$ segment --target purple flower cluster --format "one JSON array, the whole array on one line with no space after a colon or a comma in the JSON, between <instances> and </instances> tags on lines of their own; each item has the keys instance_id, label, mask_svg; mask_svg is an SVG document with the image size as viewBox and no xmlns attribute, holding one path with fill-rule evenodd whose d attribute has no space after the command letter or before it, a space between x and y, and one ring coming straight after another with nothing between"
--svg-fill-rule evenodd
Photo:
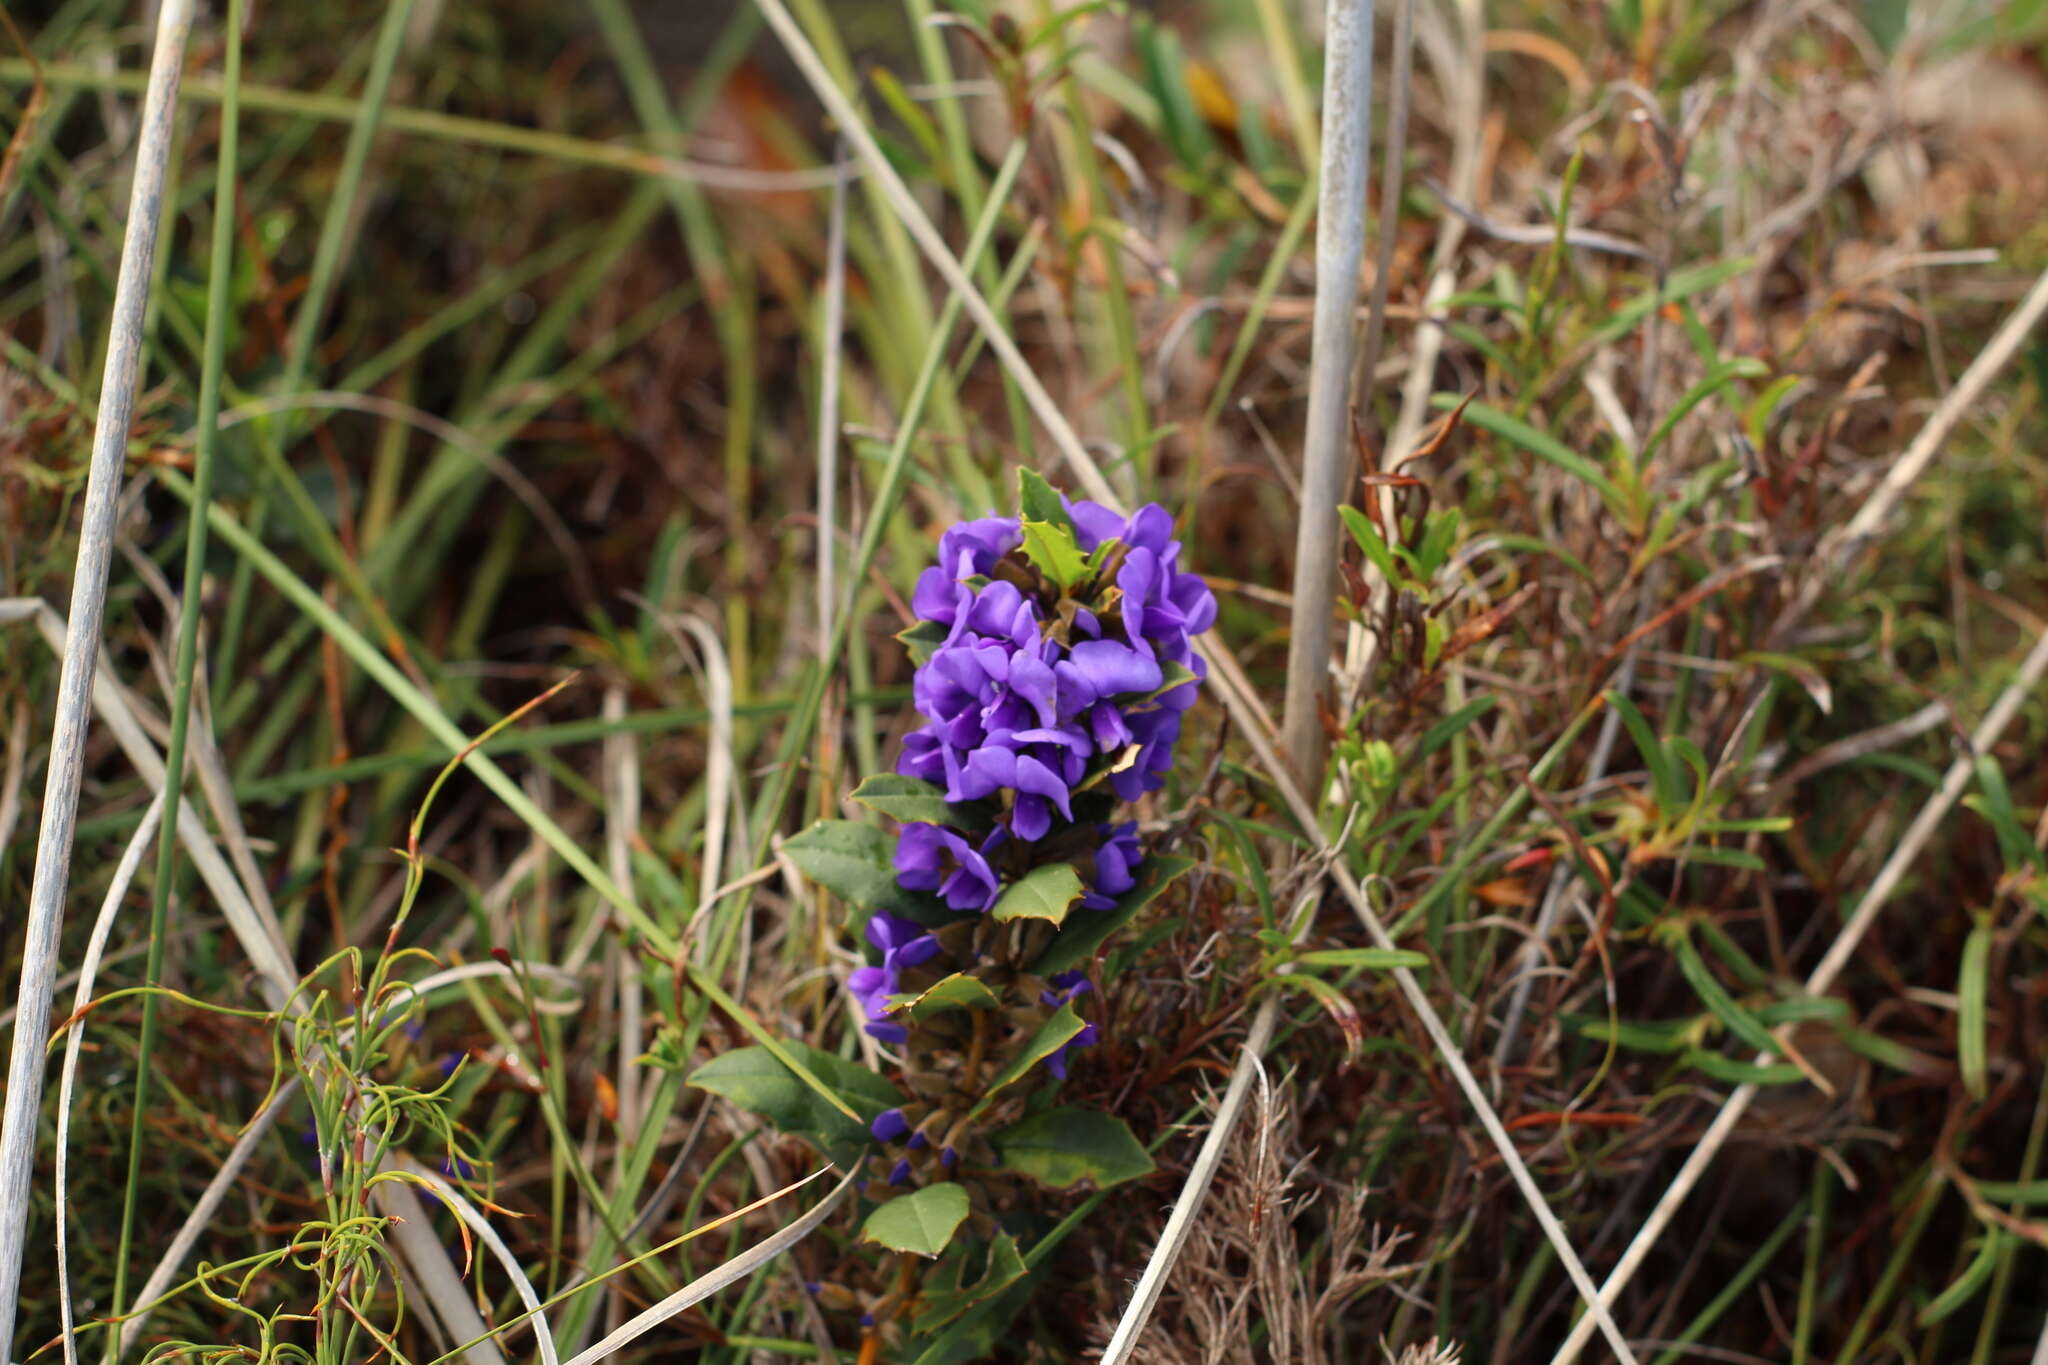
<instances>
[{"instance_id":1,"label":"purple flower cluster","mask_svg":"<svg viewBox=\"0 0 2048 1365\"><path fill-rule=\"evenodd\" d=\"M866 1031L872 1036L885 1042L902 1043L909 1037L906 1027L886 1014L889 997L899 991L902 972L930 960L939 950L938 940L915 922L886 912L876 912L867 923L866 937L881 954L881 963L858 968L849 976L848 985L867 1017Z\"/></svg>"},{"instance_id":2,"label":"purple flower cluster","mask_svg":"<svg viewBox=\"0 0 2048 1365\"><path fill-rule=\"evenodd\" d=\"M1170 517L1154 504L1125 519L1090 501L1066 504L1080 551L1091 554L1107 545L1090 599L1047 604L993 572L1023 542L1019 518L990 518L962 523L942 535L938 565L923 571L912 599L921 619L946 627L946 636L916 673L912 700L926 723L907 737L897 772L941 785L950 802L1009 796L1009 833L1031 843L1051 832L1054 816L1073 821L1071 798L1095 765L1119 754L1106 780L1126 802L1163 785L1182 721L1207 670L1190 641L1214 622L1215 598L1197 575L1179 570ZM1178 666L1180 680L1168 685L1168 666Z\"/></svg>"},{"instance_id":3,"label":"purple flower cluster","mask_svg":"<svg viewBox=\"0 0 2048 1365\"><path fill-rule=\"evenodd\" d=\"M1030 548L1020 517L991 517L957 524L941 536L937 564L922 573L911 600L931 649L913 679L913 703L923 722L905 741L896 772L937 786L950 803L986 803L990 824L904 823L892 862L900 887L933 895L955 912L978 915L996 905L1010 879L1044 860L1072 862L1083 874L1083 908L1106 911L1135 886L1142 855L1134 822L1103 823L1106 795L1128 803L1164 785L1182 724L1207 669L1191 641L1215 621L1216 601L1199 576L1180 570L1170 515L1154 504L1125 519L1094 502L1062 500L1066 525L1033 524ZM884 1012L903 972L938 953L937 940L909 920L878 912L866 930L882 961L855 971L850 984L876 1038L903 1043L908 1030ZM1092 989L1081 971L1054 977L1039 1003L1055 1010ZM1065 1078L1070 1054L1097 1041L1091 1023L1044 1062L1054 1077ZM893 1110L876 1123L877 1138L898 1141L910 1131L902 1114ZM1048 530L1065 548L1047 552Z\"/></svg>"}]
</instances>

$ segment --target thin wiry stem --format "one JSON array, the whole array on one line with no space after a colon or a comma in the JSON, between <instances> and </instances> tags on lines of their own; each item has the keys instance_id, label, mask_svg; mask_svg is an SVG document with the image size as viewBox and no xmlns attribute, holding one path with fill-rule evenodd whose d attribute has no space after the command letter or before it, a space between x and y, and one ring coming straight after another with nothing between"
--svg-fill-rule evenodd
<instances>
[{"instance_id":1,"label":"thin wiry stem","mask_svg":"<svg viewBox=\"0 0 2048 1365\"><path fill-rule=\"evenodd\" d=\"M1350 384L1355 353L1353 318L1365 241L1365 211L1372 77L1373 22L1371 0L1332 0L1328 8L1310 384L1304 441L1301 507L1297 533L1292 616L1282 725L1284 756L1298 781L1317 786L1323 757L1322 702L1327 690L1332 615L1337 582L1338 507L1343 501L1354 461L1350 432Z\"/></svg>"},{"instance_id":2,"label":"thin wiry stem","mask_svg":"<svg viewBox=\"0 0 2048 1365\"><path fill-rule=\"evenodd\" d=\"M217 465L222 382L230 318L238 163L239 109L237 99L241 67L241 0L229 0L226 17L225 88L215 176L207 306L196 434L193 510L187 521L185 572L178 613L171 720L165 755L164 812L155 865L145 983L155 987L162 979L178 844L178 827L195 682L207 542L206 508L212 501ZM127 1271L139 1193L151 1066L158 1038L160 997L152 990L143 995L126 1183L115 1263L112 1310L117 1317L126 1307ZM118 1337L109 1334L108 1358L118 1356Z\"/></svg>"},{"instance_id":3,"label":"thin wiry stem","mask_svg":"<svg viewBox=\"0 0 2048 1365\"><path fill-rule=\"evenodd\" d=\"M1923 807L1877 875L1843 929L1806 982L1805 994L1816 999L1827 994L1850 960L1859 944L1926 844L1972 780L1977 755L1989 752L2048 670L2048 633L2043 634L1971 737L1969 749L1952 762L1936 795ZM1611 1305L1623 1291L1759 1093L1759 1086L1748 1082L1732 1092L1599 1290L1601 1303ZM1591 1333L1582 1319L1553 1358L1552 1365L1570 1365L1582 1351ZM1777 1060L1768 1053L1756 1058L1760 1065Z\"/></svg>"},{"instance_id":4,"label":"thin wiry stem","mask_svg":"<svg viewBox=\"0 0 2048 1365\"><path fill-rule=\"evenodd\" d=\"M192 19L191 0L165 0L159 13L118 277L69 611L70 625L62 662L32 885L0 1142L0 1350L12 1343L40 1109L46 1037L81 782L93 676L97 662L119 491L138 381L146 312L183 54Z\"/></svg>"}]
</instances>

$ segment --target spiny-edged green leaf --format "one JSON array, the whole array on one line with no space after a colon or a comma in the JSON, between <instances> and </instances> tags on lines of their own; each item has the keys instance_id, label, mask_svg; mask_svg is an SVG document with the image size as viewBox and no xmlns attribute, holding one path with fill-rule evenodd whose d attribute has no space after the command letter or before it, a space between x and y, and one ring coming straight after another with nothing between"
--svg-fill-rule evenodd
<instances>
[{"instance_id":1,"label":"spiny-edged green leaf","mask_svg":"<svg viewBox=\"0 0 2048 1365\"><path fill-rule=\"evenodd\" d=\"M898 885L892 862L894 840L879 827L846 820L822 820L784 842L782 848L803 874L850 904L866 909L909 913L926 907L926 899Z\"/></svg>"},{"instance_id":2,"label":"spiny-edged green leaf","mask_svg":"<svg viewBox=\"0 0 2048 1365\"><path fill-rule=\"evenodd\" d=\"M864 1144L869 1137L865 1124L903 1099L894 1085L883 1077L854 1062L798 1042L784 1040L781 1045L861 1116L860 1123L850 1119L763 1047L746 1047L719 1055L697 1069L688 1079L688 1085L709 1091L766 1120L779 1131L809 1139L824 1150Z\"/></svg>"},{"instance_id":3,"label":"spiny-edged green leaf","mask_svg":"<svg viewBox=\"0 0 2048 1365\"><path fill-rule=\"evenodd\" d=\"M969 1212L969 1198L964 1186L947 1182L931 1185L893 1199L873 1210L863 1224L860 1239L896 1251L936 1258L944 1250Z\"/></svg>"},{"instance_id":4,"label":"spiny-edged green leaf","mask_svg":"<svg viewBox=\"0 0 2048 1365\"><path fill-rule=\"evenodd\" d=\"M1034 470L1020 466L1018 472L1019 504L1023 521L1071 529L1071 520L1060 495L1047 481Z\"/></svg>"},{"instance_id":5,"label":"spiny-edged green leaf","mask_svg":"<svg viewBox=\"0 0 2048 1365\"><path fill-rule=\"evenodd\" d=\"M1054 863L1033 870L1007 888L989 912L995 920L1002 921L1029 918L1046 920L1057 926L1064 922L1069 909L1085 892L1078 872L1068 863Z\"/></svg>"},{"instance_id":6,"label":"spiny-edged green leaf","mask_svg":"<svg viewBox=\"0 0 2048 1365\"><path fill-rule=\"evenodd\" d=\"M972 804L947 802L941 786L915 778L892 773L872 775L850 794L852 799L877 812L903 823L922 822L949 826L975 833L986 831L993 824L993 816L986 808Z\"/></svg>"},{"instance_id":7,"label":"spiny-edged green leaf","mask_svg":"<svg viewBox=\"0 0 2048 1365\"><path fill-rule=\"evenodd\" d=\"M1405 580L1392 553L1378 529L1361 509L1346 505L1339 507L1340 516L1367 559L1381 574L1383 581L1392 584L1399 584Z\"/></svg>"},{"instance_id":8,"label":"spiny-edged green leaf","mask_svg":"<svg viewBox=\"0 0 2048 1365\"><path fill-rule=\"evenodd\" d=\"M1367 948L1351 948L1304 952L1294 959L1298 965L1314 968L1328 967L1379 970L1427 968L1432 964L1427 954L1410 950Z\"/></svg>"},{"instance_id":9,"label":"spiny-edged green leaf","mask_svg":"<svg viewBox=\"0 0 2048 1365\"><path fill-rule=\"evenodd\" d=\"M1077 967L1093 958L1104 942L1195 864L1192 858L1155 854L1147 858L1136 873L1134 885L1118 899L1114 907L1105 911L1088 911L1063 928L1032 965L1033 972L1046 977Z\"/></svg>"},{"instance_id":10,"label":"spiny-edged green leaf","mask_svg":"<svg viewBox=\"0 0 2048 1365\"><path fill-rule=\"evenodd\" d=\"M1052 1188L1065 1189L1087 1179L1099 1190L1153 1173L1154 1162L1123 1121L1105 1113L1077 1107L1062 1107L1035 1114L990 1135L1001 1169L1021 1174Z\"/></svg>"},{"instance_id":11,"label":"spiny-edged green leaf","mask_svg":"<svg viewBox=\"0 0 2048 1365\"><path fill-rule=\"evenodd\" d=\"M921 1335L936 1331L974 1306L996 1296L1028 1273L1011 1235L1002 1232L988 1246L982 1274L969 1281L970 1265L981 1260L977 1245L956 1246L924 1280L912 1326L914 1332Z\"/></svg>"},{"instance_id":12,"label":"spiny-edged green leaf","mask_svg":"<svg viewBox=\"0 0 2048 1365\"><path fill-rule=\"evenodd\" d=\"M1025 555L1053 583L1064 590L1081 581L1088 575L1087 559L1078 547L1072 527L1066 525L1025 519L1022 524Z\"/></svg>"},{"instance_id":13,"label":"spiny-edged green leaf","mask_svg":"<svg viewBox=\"0 0 2048 1365\"><path fill-rule=\"evenodd\" d=\"M936 1013L966 1008L991 1009L998 1007L999 999L980 979L964 972L956 972L942 979L921 994L891 998L893 1003L900 1000L902 1009L915 1019L922 1020Z\"/></svg>"},{"instance_id":14,"label":"spiny-edged green leaf","mask_svg":"<svg viewBox=\"0 0 2048 1365\"><path fill-rule=\"evenodd\" d=\"M905 646L914 664L920 665L926 661L948 637L950 628L936 621L921 620L897 634L895 638Z\"/></svg>"},{"instance_id":15,"label":"spiny-edged green leaf","mask_svg":"<svg viewBox=\"0 0 2048 1365\"><path fill-rule=\"evenodd\" d=\"M1059 1050L1085 1027L1085 1022L1069 1002L1060 1006L990 1082L980 1098L969 1112L966 1122L970 1123L989 1107L1001 1091L1025 1077L1036 1065Z\"/></svg>"}]
</instances>

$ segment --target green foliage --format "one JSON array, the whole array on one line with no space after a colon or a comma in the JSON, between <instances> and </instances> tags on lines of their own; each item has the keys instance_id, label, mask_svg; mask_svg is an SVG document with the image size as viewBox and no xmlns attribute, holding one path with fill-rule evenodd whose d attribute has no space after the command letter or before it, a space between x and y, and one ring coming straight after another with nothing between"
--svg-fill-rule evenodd
<instances>
[{"instance_id":1,"label":"green foliage","mask_svg":"<svg viewBox=\"0 0 2048 1365\"><path fill-rule=\"evenodd\" d=\"M859 1117L852 1117L817 1092L764 1047L739 1048L714 1057L689 1076L688 1085L717 1094L787 1133L808 1139L826 1153L844 1153L870 1140L866 1125L900 1099L891 1082L862 1066L802 1043L787 1040L782 1044Z\"/></svg>"},{"instance_id":2,"label":"green foliage","mask_svg":"<svg viewBox=\"0 0 2048 1365\"><path fill-rule=\"evenodd\" d=\"M1078 873L1069 863L1055 863L1036 868L1019 878L1005 889L989 912L990 916L997 921L1028 919L1042 920L1058 926L1064 922L1071 907L1084 894L1085 888Z\"/></svg>"},{"instance_id":3,"label":"green foliage","mask_svg":"<svg viewBox=\"0 0 2048 1365\"><path fill-rule=\"evenodd\" d=\"M1021 1174L1049 1187L1065 1189L1087 1180L1100 1190L1151 1174L1156 1165L1121 1119L1093 1110L1065 1106L1036 1113L990 1135L1002 1169Z\"/></svg>"},{"instance_id":4,"label":"green foliage","mask_svg":"<svg viewBox=\"0 0 2048 1365\"><path fill-rule=\"evenodd\" d=\"M804 874L851 905L868 911L887 911L915 916L932 913L932 899L898 886L893 867L893 839L879 827L846 820L822 820L783 843L783 850Z\"/></svg>"},{"instance_id":5,"label":"green foliage","mask_svg":"<svg viewBox=\"0 0 2048 1365\"><path fill-rule=\"evenodd\" d=\"M950 803L945 800L943 789L929 782L892 773L868 776L851 794L852 799L892 819L902 822L924 822L949 826L972 833L984 832L994 824L993 812L983 803ZM808 854L815 859L819 855L815 848ZM804 868L808 875L817 875Z\"/></svg>"},{"instance_id":6,"label":"green foliage","mask_svg":"<svg viewBox=\"0 0 2048 1365\"><path fill-rule=\"evenodd\" d=\"M962 1186L949 1182L931 1185L892 1199L874 1209L862 1224L861 1240L895 1251L937 1258L948 1246L969 1212L968 1193Z\"/></svg>"}]
</instances>

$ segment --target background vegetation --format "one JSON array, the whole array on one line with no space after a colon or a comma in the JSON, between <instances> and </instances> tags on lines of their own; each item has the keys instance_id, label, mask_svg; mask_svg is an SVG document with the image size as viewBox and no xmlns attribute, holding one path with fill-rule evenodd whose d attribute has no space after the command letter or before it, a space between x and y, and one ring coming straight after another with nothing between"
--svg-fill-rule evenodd
<instances>
[{"instance_id":1,"label":"background vegetation","mask_svg":"<svg viewBox=\"0 0 2048 1365\"><path fill-rule=\"evenodd\" d=\"M1306 823L1213 697L1192 714L1177 781L1144 812L1154 845L1200 862L1126 937L1071 1092L1128 1120L1161 1165L1148 1181L1045 1206L1015 1321L951 1358L1076 1359L1109 1341L1260 1001L1284 1001L1258 1083L1137 1359L1362 1360L1438 1341L1474 1362L1550 1359L1580 1315L1580 1296L1395 983L1341 955L1372 942L1312 851L1325 839L1368 891L1587 1267L1610 1269L1739 1086L1760 1088L1614 1308L1640 1359L2024 1361L2042 1338L2044 1143L2043 705L2034 690L1983 750L1968 739L2044 632L2048 347L1996 330L2048 262L2044 6L1877 0L1421 0L1380 6L1374 149L1397 127L1393 182L1376 165L1361 319L1381 297L1384 340L1366 361L1325 775ZM762 1032L861 1057L842 918L775 850L891 756L905 724L907 590L946 524L1008 501L1017 463L1073 487L1073 472L753 5L251 4L238 79L218 4L192 31L124 492L102 670L124 689L93 730L57 995L65 1018L101 896L117 891L57 1179L57 1084L48 1085L17 1352L58 1338L57 1194L67 1201L69 1293L84 1324L174 1289L130 1335L209 1359L432 1360L522 1309L519 1280L440 1203L384 1220L427 1177L457 1181L539 1297L634 1262L549 1312L564 1352L789 1225L825 1185L749 1208L816 1169L816 1154L681 1081L691 1067ZM1223 604L1218 638L1277 712L1295 568L1299 488L1319 141L1321 5L806 4L800 28L956 255L984 228L969 274L1119 492L1166 503ZM66 603L152 24L137 6L10 3L0 91L0 884L9 980L16 973L57 671L31 602ZM747 1360L861 1351L834 1294L873 1274L842 1216L615 1357ZM161 779L207 342L222 348L221 420L187 804L218 854L114 879ZM1967 795L1909 837L1955 763ZM429 788L463 741L507 720L470 765ZM189 1220L196 1234L153 1294L138 1293ZM416 1184L369 1188L385 1142ZM167 995L146 995L153 900ZM213 181L232 112L231 200Z\"/></svg>"}]
</instances>

